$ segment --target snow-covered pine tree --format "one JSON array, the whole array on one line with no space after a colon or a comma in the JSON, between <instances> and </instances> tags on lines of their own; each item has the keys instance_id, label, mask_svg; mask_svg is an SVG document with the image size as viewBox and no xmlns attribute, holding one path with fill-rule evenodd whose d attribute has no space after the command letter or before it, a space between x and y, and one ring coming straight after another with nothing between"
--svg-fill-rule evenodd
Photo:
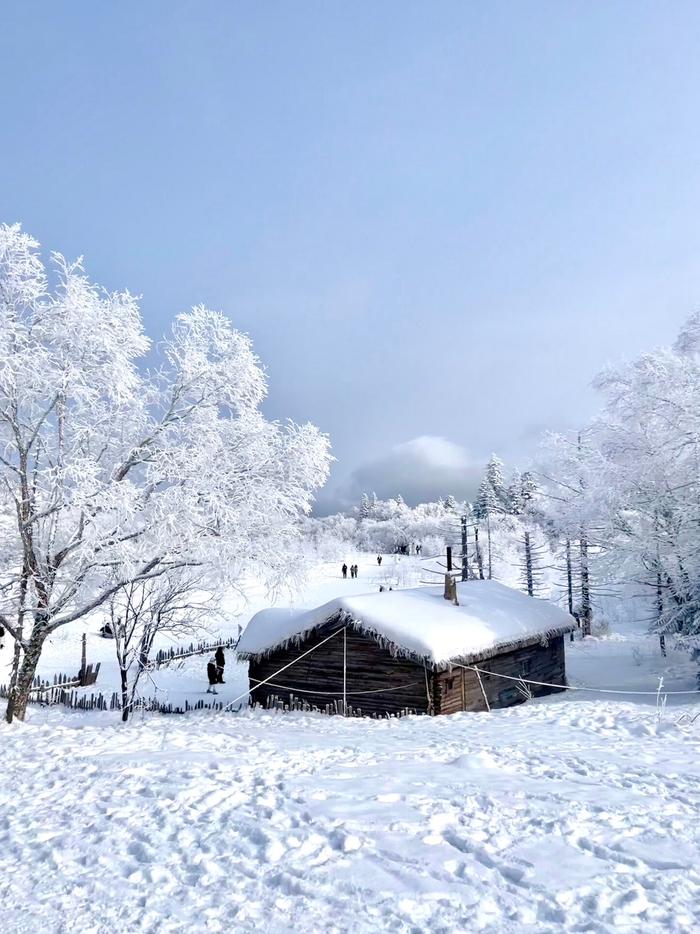
<instances>
[{"instance_id":1,"label":"snow-covered pine tree","mask_svg":"<svg viewBox=\"0 0 700 934\"><path fill-rule=\"evenodd\" d=\"M532 508L539 492L538 486L533 474L529 471L523 471L521 478L521 497L524 509Z\"/></svg>"},{"instance_id":2,"label":"snow-covered pine tree","mask_svg":"<svg viewBox=\"0 0 700 934\"><path fill-rule=\"evenodd\" d=\"M363 520L369 518L371 514L371 506L369 496L363 492L362 495L359 510L359 518Z\"/></svg>"},{"instance_id":3,"label":"snow-covered pine tree","mask_svg":"<svg viewBox=\"0 0 700 934\"><path fill-rule=\"evenodd\" d=\"M486 467L486 478L493 492L496 504L499 508L506 509L508 502L508 493L505 482L504 475L504 467L503 463L497 455L493 453Z\"/></svg>"},{"instance_id":4,"label":"snow-covered pine tree","mask_svg":"<svg viewBox=\"0 0 700 934\"><path fill-rule=\"evenodd\" d=\"M478 490L476 500L474 506L474 515L478 522L484 521L489 516L493 515L497 509L497 503L495 494L492 486L486 475L482 480Z\"/></svg>"},{"instance_id":5,"label":"snow-covered pine tree","mask_svg":"<svg viewBox=\"0 0 700 934\"><path fill-rule=\"evenodd\" d=\"M513 471L511 481L508 488L507 495L507 505L506 510L510 515L518 516L522 514L524 505L522 485L522 477L517 469Z\"/></svg>"}]
</instances>

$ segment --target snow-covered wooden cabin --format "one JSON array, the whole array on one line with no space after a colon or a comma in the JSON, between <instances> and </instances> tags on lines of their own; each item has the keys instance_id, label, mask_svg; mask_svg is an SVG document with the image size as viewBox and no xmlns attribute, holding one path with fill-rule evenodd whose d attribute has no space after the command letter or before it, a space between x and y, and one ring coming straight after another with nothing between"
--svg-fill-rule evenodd
<instances>
[{"instance_id":1,"label":"snow-covered wooden cabin","mask_svg":"<svg viewBox=\"0 0 700 934\"><path fill-rule=\"evenodd\" d=\"M490 709L514 705L526 698L520 684L497 675L565 685L564 636L577 626L573 618L555 604L528 596L494 581L471 581L457 584L458 606L444 599L442 586L341 597L312 610L267 609L253 616L238 645L238 657L248 661L252 702L267 706L276 699L293 708L301 702L321 709L341 709L344 696L351 711L373 716L406 711L437 714ZM531 686L533 697L554 692L553 688ZM480 672L462 666L478 666Z\"/></svg>"}]
</instances>

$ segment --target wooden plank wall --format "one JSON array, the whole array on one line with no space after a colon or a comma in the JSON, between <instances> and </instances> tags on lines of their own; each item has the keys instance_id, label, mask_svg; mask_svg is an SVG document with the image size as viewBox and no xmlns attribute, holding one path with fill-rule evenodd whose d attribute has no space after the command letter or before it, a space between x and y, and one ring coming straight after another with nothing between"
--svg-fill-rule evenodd
<instances>
[{"instance_id":1,"label":"wooden plank wall","mask_svg":"<svg viewBox=\"0 0 700 934\"><path fill-rule=\"evenodd\" d=\"M418 713L427 713L429 708L424 666L408 659L394 657L369 637L347 628L347 681L348 703L366 715L398 713L407 708ZM300 645L278 651L266 658L248 663L252 701L265 706L271 694L287 700L292 693L322 710L336 699L342 699L343 681L343 636L341 632L278 676L272 678L272 683L284 685L286 689L265 685L257 686L257 682L264 680L339 627L337 622L315 631L307 641ZM365 691L377 691L370 694L356 694ZM428 672L428 685L432 677ZM388 688L396 689L384 692Z\"/></svg>"},{"instance_id":2,"label":"wooden plank wall","mask_svg":"<svg viewBox=\"0 0 700 934\"><path fill-rule=\"evenodd\" d=\"M550 640L545 647L540 642L475 664L481 669L501 674L557 684L565 684L565 671L564 638L560 636ZM439 712L447 714L463 710L487 710L476 672L455 667L438 675L438 692L437 703ZM485 693L492 709L510 706L521 703L525 700L514 682L482 673L481 677ZM533 696L541 696L559 691L550 688L530 686Z\"/></svg>"}]
</instances>

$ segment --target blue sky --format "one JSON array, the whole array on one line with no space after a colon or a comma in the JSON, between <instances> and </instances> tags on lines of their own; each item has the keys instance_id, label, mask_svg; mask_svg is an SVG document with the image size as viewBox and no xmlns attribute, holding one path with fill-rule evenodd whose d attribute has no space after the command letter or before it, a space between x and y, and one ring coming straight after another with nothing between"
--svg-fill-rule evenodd
<instances>
[{"instance_id":1,"label":"blue sky","mask_svg":"<svg viewBox=\"0 0 700 934\"><path fill-rule=\"evenodd\" d=\"M699 305L700 6L694 3L452 2L164 2L4 3L0 36L0 220L21 222L48 248L85 256L89 274L106 286L141 292L147 330L157 338L177 312L199 301L223 310L250 335L270 374L269 416L314 421L331 434L338 461L326 505L371 483L381 495L412 481L412 496L446 493L495 450L512 462L528 457L542 428L576 426L596 411L596 399L587 384L603 364L672 340L680 322Z\"/></svg>"}]
</instances>

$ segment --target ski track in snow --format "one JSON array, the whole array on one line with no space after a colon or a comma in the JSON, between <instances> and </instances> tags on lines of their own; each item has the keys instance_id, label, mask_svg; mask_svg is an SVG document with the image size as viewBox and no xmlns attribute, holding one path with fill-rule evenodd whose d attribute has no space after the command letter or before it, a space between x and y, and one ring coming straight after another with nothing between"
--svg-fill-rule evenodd
<instances>
[{"instance_id":1,"label":"ski track in snow","mask_svg":"<svg viewBox=\"0 0 700 934\"><path fill-rule=\"evenodd\" d=\"M27 724L2 725L3 781L0 790L0 929L8 934L38 930L95 932L264 931L268 932L473 931L687 932L700 930L700 817L700 722L678 724L675 710L657 721L654 711L625 703L586 701L572 704L558 698L493 713L377 721L255 711L236 715L149 716L123 727L107 716L33 710ZM700 704L685 709L700 714Z\"/></svg>"}]
</instances>

